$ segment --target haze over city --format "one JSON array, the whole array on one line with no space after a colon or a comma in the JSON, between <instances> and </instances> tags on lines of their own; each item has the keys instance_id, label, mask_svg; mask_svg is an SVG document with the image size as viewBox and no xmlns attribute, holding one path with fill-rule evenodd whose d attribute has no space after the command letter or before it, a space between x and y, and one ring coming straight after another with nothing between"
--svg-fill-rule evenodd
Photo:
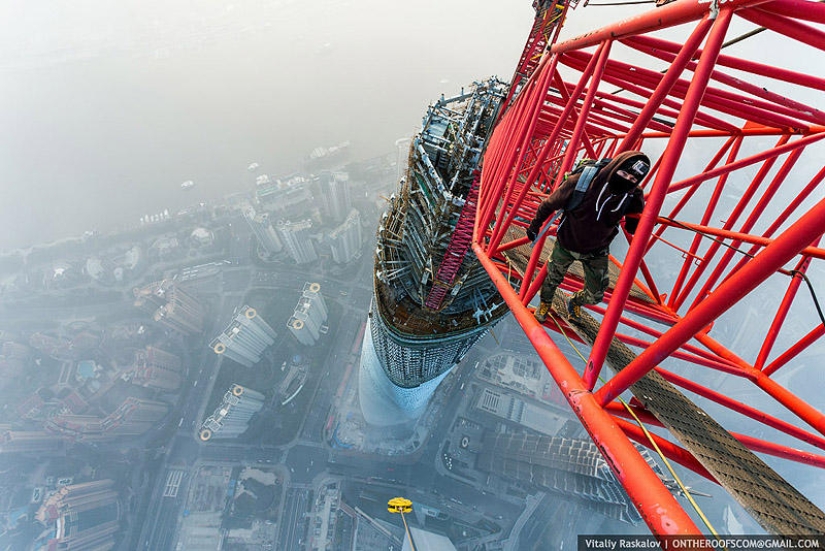
<instances>
[{"instance_id":1,"label":"haze over city","mask_svg":"<svg viewBox=\"0 0 825 551\"><path fill-rule=\"evenodd\" d=\"M493 76L505 81L512 75L536 13L528 0L391 3L374 0L187 2L85 1L75 5L0 5L0 353L0 480L0 549L48 549L59 541L111 549L354 550L407 549L405 524L387 510L387 499L402 495L411 500L414 536L438 550L505 551L575 548L577 534L650 535L641 516L614 477L510 312L503 310L443 379L419 418L374 423L366 416L362 352L375 347L376 283L397 258L378 264L388 212L397 207L410 144L433 103L470 91ZM724 490L686 469L680 471L708 514L728 531L762 534L763 530ZM765 286L715 328L754 355L766 324L753 304L778 298L782 287ZM571 18L570 28L584 30L651 7L607 7ZM788 478L821 507L823 483L795 469ZM663 255L649 264L670 278L676 272ZM650 454L645 456L661 479L672 484L671 474ZM555 338L568 359L582 352L575 344ZM687 148L685 165L698 164L703 152ZM502 303L475 312L477 326ZM397 415L377 400L372 416ZM799 393L816 404L815 388L803 386ZM815 307L807 305L800 318L816 319ZM818 347L801 356L818 362Z\"/></svg>"},{"instance_id":2,"label":"haze over city","mask_svg":"<svg viewBox=\"0 0 825 551\"><path fill-rule=\"evenodd\" d=\"M475 80L496 74L509 79L533 16L529 2L421 2L397 5L374 1L280 2L209 2L194 3L134 2L85 2L68 5L3 5L0 68L3 74L0 171L3 175L0 249L33 245L93 230L101 231L137 222L141 215L165 208L175 211L194 198L213 199L242 188L241 180L250 162L258 162L272 175L289 174L316 147L350 141L358 157L364 158L393 151L395 139L411 136L419 125L425 107L444 93L449 95ZM179 186L186 179L197 183L197 194L181 196Z\"/></svg>"}]
</instances>

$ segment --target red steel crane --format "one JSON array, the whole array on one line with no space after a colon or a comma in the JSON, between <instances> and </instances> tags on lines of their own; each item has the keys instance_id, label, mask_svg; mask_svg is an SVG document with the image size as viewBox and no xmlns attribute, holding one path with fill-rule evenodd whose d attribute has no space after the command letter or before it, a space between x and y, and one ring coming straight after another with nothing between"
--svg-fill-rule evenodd
<instances>
[{"instance_id":1,"label":"red steel crane","mask_svg":"<svg viewBox=\"0 0 825 551\"><path fill-rule=\"evenodd\" d=\"M769 532L780 534L825 533L825 516L786 475L804 466L811 478L822 477L825 464L825 395L820 388L824 345L825 249L821 243L825 227L825 114L819 109L825 90L825 4L804 0L678 0L570 40L554 36L547 16L565 8L552 6L539 13L514 78L514 92L485 148L471 246L567 400L655 535L700 534L703 530L648 465L635 445L651 447L665 458L723 486ZM541 325L532 315L554 237L553 227L532 246L524 233L538 205L580 158L602 158L640 148L654 163L643 185L647 203L634 236L620 235L613 244L611 283L603 304L588 307L576 323L556 314ZM779 49L793 43L794 53L777 63L764 62L764 49L741 47L742 29ZM563 335L575 341L585 360L581 363L564 355L557 344ZM569 273L561 289L568 294L582 288L581 274ZM794 68L802 58L811 71Z\"/></svg>"}]
</instances>

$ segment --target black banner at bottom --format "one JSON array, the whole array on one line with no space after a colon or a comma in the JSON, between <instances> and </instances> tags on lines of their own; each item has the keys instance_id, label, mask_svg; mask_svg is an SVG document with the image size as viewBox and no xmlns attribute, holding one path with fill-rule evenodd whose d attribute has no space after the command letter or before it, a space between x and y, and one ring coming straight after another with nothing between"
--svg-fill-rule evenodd
<instances>
[{"instance_id":1,"label":"black banner at bottom","mask_svg":"<svg viewBox=\"0 0 825 551\"><path fill-rule=\"evenodd\" d=\"M592 551L603 550L614 551L629 549L672 550L724 550L757 549L825 550L825 535L803 536L750 535L720 536L663 536L641 535L578 535L578 551Z\"/></svg>"}]
</instances>

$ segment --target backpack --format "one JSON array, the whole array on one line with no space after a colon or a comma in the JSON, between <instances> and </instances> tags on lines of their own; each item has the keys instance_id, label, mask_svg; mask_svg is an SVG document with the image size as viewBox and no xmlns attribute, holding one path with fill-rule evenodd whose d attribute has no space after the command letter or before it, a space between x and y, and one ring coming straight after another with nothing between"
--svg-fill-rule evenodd
<instances>
[{"instance_id":1,"label":"backpack","mask_svg":"<svg viewBox=\"0 0 825 551\"><path fill-rule=\"evenodd\" d=\"M570 172L565 175L565 179L575 174L581 174L576 184L575 188L564 209L560 209L544 224L544 228L536 237L535 242L539 240L555 221L567 211L572 211L580 205L594 178L602 168L612 161L612 158L606 158L598 160L589 158L583 158L577 162L574 168Z\"/></svg>"},{"instance_id":2,"label":"backpack","mask_svg":"<svg viewBox=\"0 0 825 551\"><path fill-rule=\"evenodd\" d=\"M575 188L564 209L570 212L580 205L591 183L600 170L605 166L612 161L612 158L606 158L598 160L587 158L580 159L574 168L565 178L575 174L581 174L576 184Z\"/></svg>"}]
</instances>

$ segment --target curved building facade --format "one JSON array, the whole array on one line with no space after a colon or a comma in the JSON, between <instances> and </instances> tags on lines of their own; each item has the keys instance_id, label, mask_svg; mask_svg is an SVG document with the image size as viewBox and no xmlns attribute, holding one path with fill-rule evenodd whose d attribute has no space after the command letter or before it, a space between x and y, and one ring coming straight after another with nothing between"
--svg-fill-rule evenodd
<instances>
[{"instance_id":1,"label":"curved building facade","mask_svg":"<svg viewBox=\"0 0 825 551\"><path fill-rule=\"evenodd\" d=\"M374 264L374 296L362 351L359 395L363 414L368 423L380 425L417 418L423 411L438 384L484 334L508 311L492 282L470 249L477 197L477 167L485 141L498 115L498 109L508 89L505 83L493 78L484 82L478 82L458 96L441 99L429 108L421 132L411 143L406 173L379 224Z\"/></svg>"}]
</instances>

